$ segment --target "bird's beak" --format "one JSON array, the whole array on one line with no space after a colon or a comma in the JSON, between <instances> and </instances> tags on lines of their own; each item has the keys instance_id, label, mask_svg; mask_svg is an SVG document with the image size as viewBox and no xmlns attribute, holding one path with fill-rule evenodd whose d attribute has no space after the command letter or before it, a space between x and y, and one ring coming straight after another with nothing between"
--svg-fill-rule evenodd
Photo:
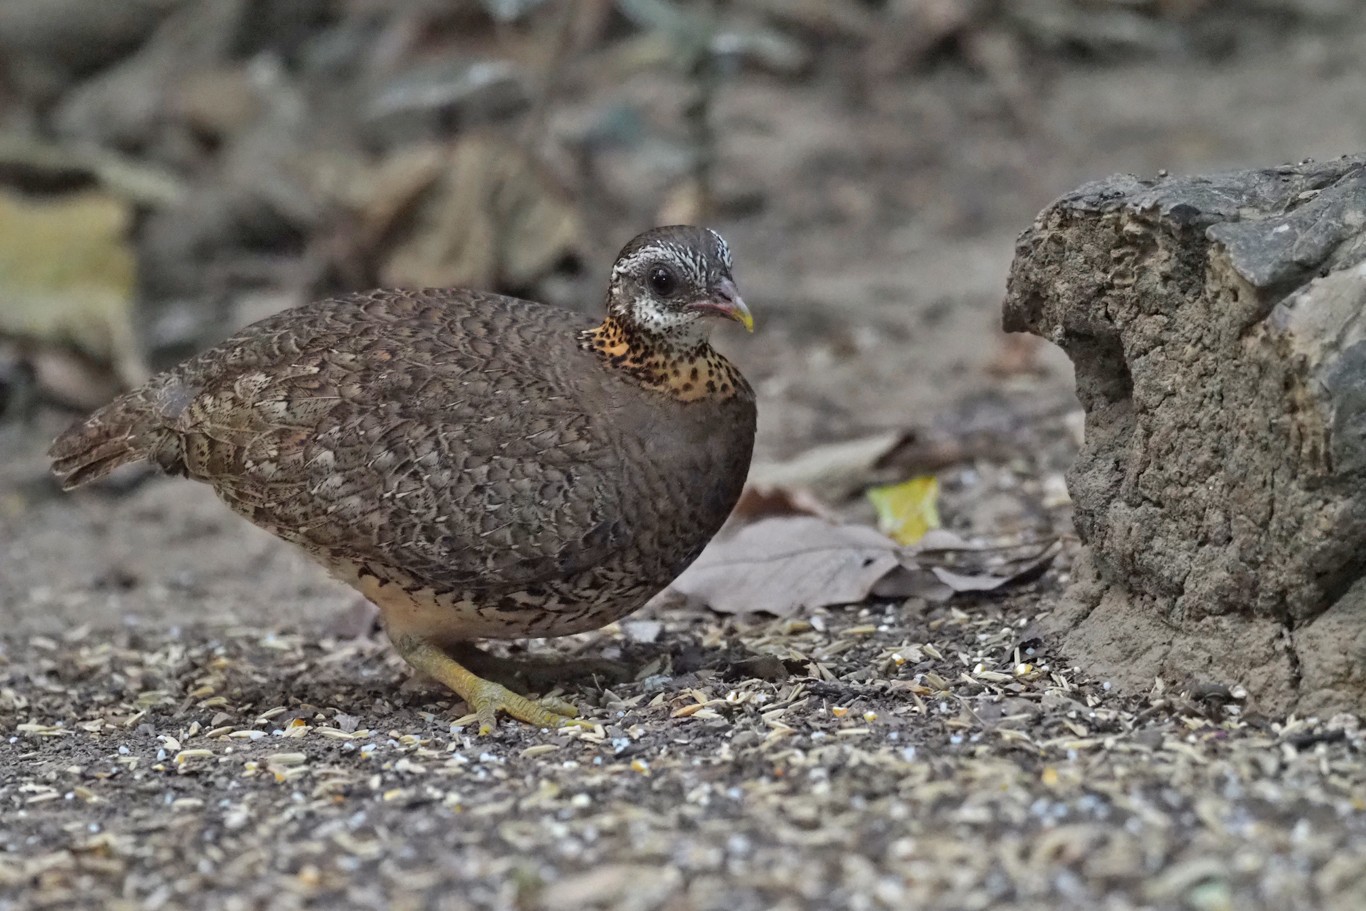
<instances>
[{"instance_id":1,"label":"bird's beak","mask_svg":"<svg viewBox=\"0 0 1366 911\"><path fill-rule=\"evenodd\" d=\"M739 294L734 282L726 277L713 287L710 297L692 304L693 308L735 320L745 327L747 331L753 332L754 320L748 308Z\"/></svg>"}]
</instances>

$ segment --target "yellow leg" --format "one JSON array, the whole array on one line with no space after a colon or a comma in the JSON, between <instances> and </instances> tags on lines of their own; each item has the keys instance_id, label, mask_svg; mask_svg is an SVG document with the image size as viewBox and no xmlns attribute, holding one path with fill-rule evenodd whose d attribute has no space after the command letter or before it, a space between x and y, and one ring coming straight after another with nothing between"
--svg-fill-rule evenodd
<instances>
[{"instance_id":1,"label":"yellow leg","mask_svg":"<svg viewBox=\"0 0 1366 911\"><path fill-rule=\"evenodd\" d=\"M441 647L423 638L409 634L396 636L392 640L399 654L415 669L440 682L464 699L480 722L480 735L490 733L496 728L496 714L501 711L514 718L537 727L555 728L572 723L578 711L571 703L555 698L534 700L516 693L497 683L481 678L459 663Z\"/></svg>"},{"instance_id":2,"label":"yellow leg","mask_svg":"<svg viewBox=\"0 0 1366 911\"><path fill-rule=\"evenodd\" d=\"M467 642L440 643L447 655L479 676L502 683L519 691L542 691L567 681L605 681L609 683L622 683L634 678L633 668L621 662L597 658L564 658L541 655L515 659L499 656L482 650Z\"/></svg>"}]
</instances>

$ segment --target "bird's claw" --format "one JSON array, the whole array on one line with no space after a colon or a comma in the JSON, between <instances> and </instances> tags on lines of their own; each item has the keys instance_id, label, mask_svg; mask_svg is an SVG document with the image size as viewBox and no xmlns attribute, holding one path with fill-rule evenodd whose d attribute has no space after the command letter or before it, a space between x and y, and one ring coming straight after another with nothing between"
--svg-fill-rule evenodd
<instances>
[{"instance_id":1,"label":"bird's claw","mask_svg":"<svg viewBox=\"0 0 1366 911\"><path fill-rule=\"evenodd\" d=\"M500 711L515 719L540 728L557 728L569 725L591 726L591 723L578 719L578 709L568 701L552 696L534 699L519 694L497 683L484 680L468 701L479 723L479 734L484 735L492 733L497 727L496 716Z\"/></svg>"}]
</instances>

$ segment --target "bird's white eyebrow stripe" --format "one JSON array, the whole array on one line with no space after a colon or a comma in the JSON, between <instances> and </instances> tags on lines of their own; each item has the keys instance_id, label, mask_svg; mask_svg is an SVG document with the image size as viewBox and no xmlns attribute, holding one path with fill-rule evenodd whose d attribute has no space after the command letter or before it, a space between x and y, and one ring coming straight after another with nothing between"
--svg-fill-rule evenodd
<instances>
[{"instance_id":1,"label":"bird's white eyebrow stripe","mask_svg":"<svg viewBox=\"0 0 1366 911\"><path fill-rule=\"evenodd\" d=\"M637 250L616 262L611 273L613 278L632 272L644 264L656 259L664 259L682 262L690 269L693 276L704 279L707 273L706 252L666 241L652 243ZM718 233L711 229L705 229L715 239L722 262L727 270L732 268L731 252L728 245Z\"/></svg>"},{"instance_id":2,"label":"bird's white eyebrow stripe","mask_svg":"<svg viewBox=\"0 0 1366 911\"><path fill-rule=\"evenodd\" d=\"M613 269L613 276L631 272L643 264L656 259L661 259L684 262L691 270L694 275L703 275L705 271L702 262L692 250L672 244L660 243L641 248L618 262Z\"/></svg>"},{"instance_id":3,"label":"bird's white eyebrow stripe","mask_svg":"<svg viewBox=\"0 0 1366 911\"><path fill-rule=\"evenodd\" d=\"M639 250L619 260L612 270L614 276L632 271L643 262L660 257L665 251L661 245L653 244Z\"/></svg>"},{"instance_id":4,"label":"bird's white eyebrow stripe","mask_svg":"<svg viewBox=\"0 0 1366 911\"><path fill-rule=\"evenodd\" d=\"M732 266L732 260L730 248L725 240L719 233L712 229L708 228L707 230L715 240L718 246L722 261L729 270Z\"/></svg>"}]
</instances>

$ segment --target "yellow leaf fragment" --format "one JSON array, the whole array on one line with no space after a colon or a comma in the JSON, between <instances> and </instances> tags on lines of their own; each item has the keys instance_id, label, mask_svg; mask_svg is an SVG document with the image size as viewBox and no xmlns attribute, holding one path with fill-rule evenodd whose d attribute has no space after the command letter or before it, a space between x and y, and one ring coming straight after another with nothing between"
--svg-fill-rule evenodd
<instances>
[{"instance_id":1,"label":"yellow leaf fragment","mask_svg":"<svg viewBox=\"0 0 1366 911\"><path fill-rule=\"evenodd\" d=\"M100 363L111 364L125 382L134 383L145 379L132 329L130 313L136 276L135 256L127 236L133 213L129 203L99 191L85 191L52 198L32 197L0 189L0 334L73 346Z\"/></svg>"},{"instance_id":2,"label":"yellow leaf fragment","mask_svg":"<svg viewBox=\"0 0 1366 911\"><path fill-rule=\"evenodd\" d=\"M929 530L939 528L941 524L937 508L939 488L937 478L928 475L915 477L901 483L870 488L866 494L877 511L879 530L903 545L916 544Z\"/></svg>"}]
</instances>

